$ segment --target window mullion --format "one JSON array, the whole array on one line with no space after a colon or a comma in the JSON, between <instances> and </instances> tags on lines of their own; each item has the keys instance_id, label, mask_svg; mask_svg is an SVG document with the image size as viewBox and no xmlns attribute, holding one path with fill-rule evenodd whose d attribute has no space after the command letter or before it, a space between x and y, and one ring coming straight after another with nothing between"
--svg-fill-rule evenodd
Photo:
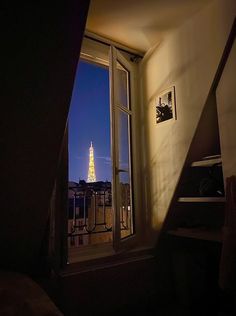
<instances>
[{"instance_id":1,"label":"window mullion","mask_svg":"<svg viewBox=\"0 0 236 316\"><path fill-rule=\"evenodd\" d=\"M117 93L117 89L116 66L116 52L115 48L111 45L110 52L110 95L111 117L111 131L112 165L113 178L112 189L112 194L113 216L113 243L114 249L118 249L120 240L120 223L119 202L119 176L118 167L119 163L118 146L118 134L119 130L118 121L118 109L116 105Z\"/></svg>"}]
</instances>

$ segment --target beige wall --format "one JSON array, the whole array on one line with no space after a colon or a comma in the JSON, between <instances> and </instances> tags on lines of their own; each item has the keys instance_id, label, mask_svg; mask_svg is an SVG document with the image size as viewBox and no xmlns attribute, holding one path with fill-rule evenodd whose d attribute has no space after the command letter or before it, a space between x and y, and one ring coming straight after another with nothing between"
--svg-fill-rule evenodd
<instances>
[{"instance_id":1,"label":"beige wall","mask_svg":"<svg viewBox=\"0 0 236 316\"><path fill-rule=\"evenodd\" d=\"M216 91L217 101L218 114L219 118L219 124L221 132L220 134L221 144L221 148L224 173L224 178L229 177L232 175L236 175L236 110L236 72L236 43L234 40L234 44L226 64L220 81L218 87Z\"/></svg>"},{"instance_id":2,"label":"beige wall","mask_svg":"<svg viewBox=\"0 0 236 316\"><path fill-rule=\"evenodd\" d=\"M144 167L148 209L150 214L150 223L155 233L159 229L166 215L182 169L186 156L214 77L231 28L236 9L236 3L232 0L214 0L180 27L166 35L162 42L147 53L141 65L141 76L143 88L142 128L143 140L147 149L145 152ZM156 125L154 101L156 94L172 85L175 85L176 93L177 120L171 120Z\"/></svg>"}]
</instances>

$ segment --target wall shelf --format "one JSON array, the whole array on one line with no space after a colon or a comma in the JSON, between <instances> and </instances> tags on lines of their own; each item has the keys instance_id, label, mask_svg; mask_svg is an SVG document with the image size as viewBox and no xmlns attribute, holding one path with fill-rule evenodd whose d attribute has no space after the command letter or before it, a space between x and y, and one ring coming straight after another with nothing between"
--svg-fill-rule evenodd
<instances>
[{"instance_id":1,"label":"wall shelf","mask_svg":"<svg viewBox=\"0 0 236 316\"><path fill-rule=\"evenodd\" d=\"M191 167L210 167L216 164L222 165L222 161L221 157L217 157L219 156L215 157L217 158L205 159L198 161L196 161L191 164Z\"/></svg>"},{"instance_id":2,"label":"wall shelf","mask_svg":"<svg viewBox=\"0 0 236 316\"><path fill-rule=\"evenodd\" d=\"M224 203L225 201L225 197L180 197L179 199L178 197L178 202L190 203L193 202L200 203L213 202L217 202Z\"/></svg>"},{"instance_id":3,"label":"wall shelf","mask_svg":"<svg viewBox=\"0 0 236 316\"><path fill-rule=\"evenodd\" d=\"M192 228L184 228L180 227L176 229L170 230L167 232L169 235L173 235L173 236L190 238L202 240L211 241L222 242L222 231L219 229L209 229L204 227Z\"/></svg>"}]
</instances>

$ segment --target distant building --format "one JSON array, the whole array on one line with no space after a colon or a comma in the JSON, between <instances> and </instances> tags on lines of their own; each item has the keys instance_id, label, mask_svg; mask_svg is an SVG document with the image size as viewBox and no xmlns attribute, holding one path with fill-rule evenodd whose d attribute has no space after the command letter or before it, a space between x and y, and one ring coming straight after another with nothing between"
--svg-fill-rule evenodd
<instances>
[{"instance_id":1,"label":"distant building","mask_svg":"<svg viewBox=\"0 0 236 316\"><path fill-rule=\"evenodd\" d=\"M100 243L112 241L112 201L111 182L102 182L104 181L86 183L83 179L79 183L73 182L69 182L68 189L68 247L77 247L81 245L95 244Z\"/></svg>"}]
</instances>

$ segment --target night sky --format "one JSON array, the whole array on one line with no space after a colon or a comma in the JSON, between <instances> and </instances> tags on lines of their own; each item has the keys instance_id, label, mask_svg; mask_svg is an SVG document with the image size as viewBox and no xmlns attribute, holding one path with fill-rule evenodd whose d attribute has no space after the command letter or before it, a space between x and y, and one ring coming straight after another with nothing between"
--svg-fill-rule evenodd
<instances>
[{"instance_id":1,"label":"night sky","mask_svg":"<svg viewBox=\"0 0 236 316\"><path fill-rule=\"evenodd\" d=\"M90 143L92 140L94 149L96 175L97 181L111 181L110 137L110 120L109 97L109 70L100 66L82 61L80 61L77 70L70 107L69 120L69 181L79 182L79 180L83 180L87 181L89 158L89 151Z\"/></svg>"}]
</instances>

